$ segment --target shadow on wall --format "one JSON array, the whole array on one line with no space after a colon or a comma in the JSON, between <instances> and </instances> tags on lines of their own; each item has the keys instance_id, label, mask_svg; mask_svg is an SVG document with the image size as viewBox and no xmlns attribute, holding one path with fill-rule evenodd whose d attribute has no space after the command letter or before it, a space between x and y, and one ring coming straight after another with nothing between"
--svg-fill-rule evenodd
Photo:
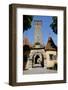
<instances>
[{"instance_id":1,"label":"shadow on wall","mask_svg":"<svg viewBox=\"0 0 68 90\"><path fill-rule=\"evenodd\" d=\"M23 48L23 69L24 71L27 63L27 61L28 57L30 53L30 49L29 45L24 45Z\"/></svg>"}]
</instances>

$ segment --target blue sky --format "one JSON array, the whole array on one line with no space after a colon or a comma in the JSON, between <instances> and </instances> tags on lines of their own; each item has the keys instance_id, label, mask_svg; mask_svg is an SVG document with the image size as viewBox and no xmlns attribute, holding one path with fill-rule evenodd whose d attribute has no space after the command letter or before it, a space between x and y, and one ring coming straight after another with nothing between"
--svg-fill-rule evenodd
<instances>
[{"instance_id":1,"label":"blue sky","mask_svg":"<svg viewBox=\"0 0 68 90\"><path fill-rule=\"evenodd\" d=\"M34 42L34 29L35 31L34 24L34 20L42 20L42 28L41 26L42 37L44 45L46 45L47 41L49 36L52 37L53 40L56 45L57 45L57 36L52 30L50 26L50 25L52 21L52 16L33 16L32 27L26 31L24 32L24 36L28 38L30 43L33 44Z\"/></svg>"}]
</instances>

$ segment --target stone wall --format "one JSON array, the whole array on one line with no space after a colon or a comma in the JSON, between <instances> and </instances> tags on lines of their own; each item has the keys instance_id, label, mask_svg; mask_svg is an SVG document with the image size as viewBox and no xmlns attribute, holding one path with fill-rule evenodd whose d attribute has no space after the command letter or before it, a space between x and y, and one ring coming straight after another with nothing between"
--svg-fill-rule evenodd
<instances>
[{"instance_id":1,"label":"stone wall","mask_svg":"<svg viewBox=\"0 0 68 90\"><path fill-rule=\"evenodd\" d=\"M56 63L57 65L57 60L50 60L49 55L50 54L56 55L56 51L46 51L45 53L44 49L39 49L35 50L36 49L32 50L31 49L28 60L27 61L26 67L24 68L29 69L31 69L33 65L33 61L36 55L39 55L41 60L42 60L40 55L43 55L43 58L44 68L53 67Z\"/></svg>"}]
</instances>

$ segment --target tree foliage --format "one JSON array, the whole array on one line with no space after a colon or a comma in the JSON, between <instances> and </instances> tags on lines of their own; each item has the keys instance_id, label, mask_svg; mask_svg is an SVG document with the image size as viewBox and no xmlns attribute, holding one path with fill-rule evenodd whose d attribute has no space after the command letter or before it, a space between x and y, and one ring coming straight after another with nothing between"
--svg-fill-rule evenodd
<instances>
[{"instance_id":1,"label":"tree foliage","mask_svg":"<svg viewBox=\"0 0 68 90\"><path fill-rule=\"evenodd\" d=\"M53 17L52 18L52 24L51 22L50 26L55 34L57 34L57 17L55 16Z\"/></svg>"},{"instance_id":2,"label":"tree foliage","mask_svg":"<svg viewBox=\"0 0 68 90\"><path fill-rule=\"evenodd\" d=\"M26 31L31 28L31 23L33 19L33 16L29 15L23 15L23 32Z\"/></svg>"}]
</instances>

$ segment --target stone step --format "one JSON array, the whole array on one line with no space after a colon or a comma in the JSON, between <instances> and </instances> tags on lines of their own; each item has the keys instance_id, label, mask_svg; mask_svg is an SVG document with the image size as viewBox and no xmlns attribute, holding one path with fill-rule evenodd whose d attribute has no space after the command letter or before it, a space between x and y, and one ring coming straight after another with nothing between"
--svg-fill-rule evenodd
<instances>
[{"instance_id":1,"label":"stone step","mask_svg":"<svg viewBox=\"0 0 68 90\"><path fill-rule=\"evenodd\" d=\"M37 67L41 67L41 64L35 64L32 66Z\"/></svg>"}]
</instances>

